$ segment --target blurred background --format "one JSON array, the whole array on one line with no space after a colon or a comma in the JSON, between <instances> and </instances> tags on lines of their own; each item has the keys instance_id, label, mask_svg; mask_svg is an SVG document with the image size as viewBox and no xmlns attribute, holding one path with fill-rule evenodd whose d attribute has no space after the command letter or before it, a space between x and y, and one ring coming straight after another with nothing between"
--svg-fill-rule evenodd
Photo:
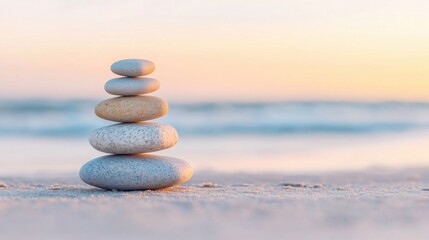
<instances>
[{"instance_id":1,"label":"blurred background","mask_svg":"<svg viewBox=\"0 0 429 240\"><path fill-rule=\"evenodd\" d=\"M176 147L159 153L184 158L194 166L196 171L247 172L263 173L272 172L305 173L317 171L355 170L365 168L395 168L424 167L429 165L429 96L428 92L429 82L429 2L416 0L410 1L391 0L369 1L312 0L264 1L140 1L3 1L0 10L0 87L0 175L77 173L82 163L104 154L92 149L86 138L93 129L114 123L98 119L94 113L94 107L101 100L113 97L103 90L104 82L115 77L109 66L116 60L127 58L144 58L153 61L157 67L151 76L161 81L161 89L153 94L170 102L170 114L156 121L173 124L178 130L181 138Z\"/></svg>"}]
</instances>

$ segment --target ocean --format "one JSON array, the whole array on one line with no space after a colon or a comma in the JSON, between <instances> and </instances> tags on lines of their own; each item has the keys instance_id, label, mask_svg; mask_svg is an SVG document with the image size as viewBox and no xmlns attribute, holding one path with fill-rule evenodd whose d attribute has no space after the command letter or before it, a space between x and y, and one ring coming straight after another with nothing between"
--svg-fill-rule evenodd
<instances>
[{"instance_id":1,"label":"ocean","mask_svg":"<svg viewBox=\"0 0 429 240\"><path fill-rule=\"evenodd\" d=\"M155 121L168 123L176 127L181 135L198 136L235 135L280 135L313 134L323 133L328 134L367 134L389 132L402 132L429 128L429 103L393 102L342 102L303 101L299 102L266 102L242 103L226 102L218 103L214 102L198 103L171 103L168 115ZM93 110L95 106L99 101L95 100L35 100L0 100L0 136L67 137L85 137L94 129L101 126L112 124L112 122L102 120L96 117Z\"/></svg>"},{"instance_id":2,"label":"ocean","mask_svg":"<svg viewBox=\"0 0 429 240\"><path fill-rule=\"evenodd\" d=\"M285 101L283 102L225 102L171 103L168 115L154 121L168 123L176 127L180 136L179 144L173 148L158 153L187 159L197 170L206 171L246 172L296 172L350 170L373 167L399 168L408 167L419 167L429 165L429 152L427 148L429 141L429 102L361 102L339 101ZM0 147L4 157L0 161L0 174L6 175L24 173L49 172L77 172L80 165L93 158L104 154L93 150L87 141L88 134L94 129L115 123L100 119L94 113L94 107L100 101L95 99L50 100L44 99L18 100L4 99L0 101Z\"/></svg>"}]
</instances>

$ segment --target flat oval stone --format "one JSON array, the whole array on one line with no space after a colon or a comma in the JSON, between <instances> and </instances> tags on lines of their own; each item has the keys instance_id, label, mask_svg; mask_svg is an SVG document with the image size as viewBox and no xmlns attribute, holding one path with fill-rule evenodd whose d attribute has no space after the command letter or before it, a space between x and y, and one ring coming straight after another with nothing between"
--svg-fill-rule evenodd
<instances>
[{"instance_id":1,"label":"flat oval stone","mask_svg":"<svg viewBox=\"0 0 429 240\"><path fill-rule=\"evenodd\" d=\"M129 96L127 97L119 97L113 98L100 102L95 108L95 112L97 116L104 119L119 122L134 122L145 121L154 119L159 118L167 114L168 110L168 103L164 100L158 97L152 96Z\"/></svg>"},{"instance_id":2,"label":"flat oval stone","mask_svg":"<svg viewBox=\"0 0 429 240\"><path fill-rule=\"evenodd\" d=\"M106 189L127 190L152 190L165 188L184 183L192 177L193 173L191 165L184 161L176 158L145 154L139 155L110 155L97 158L86 163L80 170L80 178L86 183L93 186Z\"/></svg>"},{"instance_id":3,"label":"flat oval stone","mask_svg":"<svg viewBox=\"0 0 429 240\"><path fill-rule=\"evenodd\" d=\"M147 94L155 91L160 88L160 83L158 80L151 78L131 78L124 77L120 78L116 78L112 79L107 82L104 87L107 92L114 95L130 96L143 94Z\"/></svg>"},{"instance_id":4,"label":"flat oval stone","mask_svg":"<svg viewBox=\"0 0 429 240\"><path fill-rule=\"evenodd\" d=\"M155 68L155 67L154 63L148 60L140 59L123 59L125 60L120 60L116 62L111 65L111 71L116 74L123 76L130 77L137 77L147 75L153 72Z\"/></svg>"},{"instance_id":5,"label":"flat oval stone","mask_svg":"<svg viewBox=\"0 0 429 240\"><path fill-rule=\"evenodd\" d=\"M96 129L91 134L89 138L90 144L96 149L102 152L116 154L133 154L153 152L169 148L175 145L178 140L178 134L175 128L167 124L148 122L142 122L140 123L127 123L117 124Z\"/></svg>"}]
</instances>

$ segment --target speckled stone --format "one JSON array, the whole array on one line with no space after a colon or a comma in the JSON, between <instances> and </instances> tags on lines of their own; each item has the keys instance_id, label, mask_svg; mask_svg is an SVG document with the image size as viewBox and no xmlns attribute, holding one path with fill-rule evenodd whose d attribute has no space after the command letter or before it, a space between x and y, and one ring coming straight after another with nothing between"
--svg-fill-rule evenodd
<instances>
[{"instance_id":1,"label":"speckled stone","mask_svg":"<svg viewBox=\"0 0 429 240\"><path fill-rule=\"evenodd\" d=\"M109 99L102 102L98 104L95 108L95 112L97 116L104 119L119 122L136 122L149 120L159 118L167 114L168 110L168 105L166 101L158 97L152 96L129 96L127 97L118 97Z\"/></svg>"},{"instance_id":2,"label":"speckled stone","mask_svg":"<svg viewBox=\"0 0 429 240\"><path fill-rule=\"evenodd\" d=\"M116 74L123 76L130 77L137 77L147 75L153 72L155 68L155 66L153 62L147 60L141 59L123 59L125 60L120 60L116 62L111 65L111 71Z\"/></svg>"},{"instance_id":3,"label":"speckled stone","mask_svg":"<svg viewBox=\"0 0 429 240\"><path fill-rule=\"evenodd\" d=\"M160 83L158 80L151 78L143 78L145 77L137 78L131 78L123 77L121 78L115 78L110 80L106 83L104 87L106 92L115 95L130 96L143 94L147 94L155 91L160 88Z\"/></svg>"},{"instance_id":4,"label":"speckled stone","mask_svg":"<svg viewBox=\"0 0 429 240\"><path fill-rule=\"evenodd\" d=\"M145 154L139 155L110 155L97 158L86 163L80 170L80 178L86 183L93 186L106 189L127 190L139 190L158 189L165 188L184 183L192 177L193 171L191 165L184 161L176 158Z\"/></svg>"},{"instance_id":5,"label":"speckled stone","mask_svg":"<svg viewBox=\"0 0 429 240\"><path fill-rule=\"evenodd\" d=\"M153 152L169 148L175 145L178 140L178 134L175 128L167 124L148 122L143 122L139 123L127 123L117 124L100 128L93 131L90 136L89 139L90 144L96 149L105 153L120 154L133 154Z\"/></svg>"}]
</instances>

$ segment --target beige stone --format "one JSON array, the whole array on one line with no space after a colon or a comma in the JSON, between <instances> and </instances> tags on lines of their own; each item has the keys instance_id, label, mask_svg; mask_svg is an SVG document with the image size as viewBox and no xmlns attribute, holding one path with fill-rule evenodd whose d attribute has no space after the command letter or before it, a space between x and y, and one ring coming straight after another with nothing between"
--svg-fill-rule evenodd
<instances>
[{"instance_id":1,"label":"beige stone","mask_svg":"<svg viewBox=\"0 0 429 240\"><path fill-rule=\"evenodd\" d=\"M96 115L104 119L119 122L136 122L149 120L159 118L167 114L168 110L168 105L166 101L158 97L152 96L130 96L128 97L118 97L109 99L104 101L100 103L96 106L95 111Z\"/></svg>"}]
</instances>

